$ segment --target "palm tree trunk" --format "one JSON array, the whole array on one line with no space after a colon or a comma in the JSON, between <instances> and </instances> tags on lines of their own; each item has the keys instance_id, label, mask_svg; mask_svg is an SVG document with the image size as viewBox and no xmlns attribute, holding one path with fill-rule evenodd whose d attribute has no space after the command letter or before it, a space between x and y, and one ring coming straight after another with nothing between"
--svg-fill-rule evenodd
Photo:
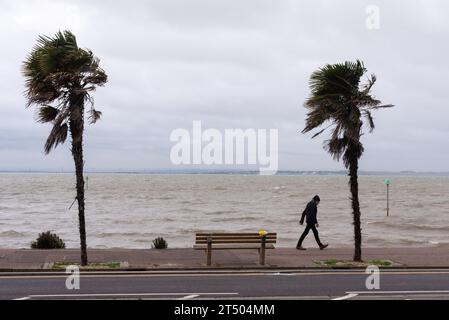
<instances>
[{"instance_id":1,"label":"palm tree trunk","mask_svg":"<svg viewBox=\"0 0 449 320\"><path fill-rule=\"evenodd\" d=\"M75 162L76 182L78 209L81 257L81 265L85 267L88 263L85 219L85 208L84 185L84 181L83 168L84 164L83 155L83 141L84 119L84 98L77 95L72 101L71 107L72 109L70 119L70 130L72 138L72 154Z\"/></svg>"},{"instance_id":2,"label":"palm tree trunk","mask_svg":"<svg viewBox=\"0 0 449 320\"><path fill-rule=\"evenodd\" d=\"M353 214L354 236L354 243L355 247L354 256L354 261L358 262L362 262L362 253L361 246L362 242L361 227L361 216L359 199L358 192L358 161L357 157L353 157L353 158L350 162L349 167L350 185L351 195Z\"/></svg>"}]
</instances>

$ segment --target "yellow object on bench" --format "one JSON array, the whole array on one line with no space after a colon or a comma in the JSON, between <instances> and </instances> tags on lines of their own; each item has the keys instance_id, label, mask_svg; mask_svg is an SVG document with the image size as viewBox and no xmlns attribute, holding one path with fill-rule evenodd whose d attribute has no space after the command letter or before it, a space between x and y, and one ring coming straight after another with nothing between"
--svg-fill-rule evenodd
<instances>
[{"instance_id":1,"label":"yellow object on bench","mask_svg":"<svg viewBox=\"0 0 449 320\"><path fill-rule=\"evenodd\" d=\"M277 238L277 233L268 233L264 231L260 231L259 233L203 233L197 233L195 242L194 249L199 250L205 250L207 255L207 265L210 266L212 262L212 250L228 250L251 249L255 249L259 250L259 262L261 265L265 265L265 250L270 249L275 249L274 244L276 244Z\"/></svg>"}]
</instances>

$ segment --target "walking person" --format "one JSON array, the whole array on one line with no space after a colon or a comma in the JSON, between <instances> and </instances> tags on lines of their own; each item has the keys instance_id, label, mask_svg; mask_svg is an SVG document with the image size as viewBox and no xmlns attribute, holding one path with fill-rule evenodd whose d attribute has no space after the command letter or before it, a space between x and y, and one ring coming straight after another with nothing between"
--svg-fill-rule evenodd
<instances>
[{"instance_id":1,"label":"walking person","mask_svg":"<svg viewBox=\"0 0 449 320\"><path fill-rule=\"evenodd\" d=\"M304 224L304 220L306 220L306 227L297 244L296 249L301 250L306 250L302 245L303 242L310 230L312 230L316 241L321 251L322 250L328 247L328 244L324 244L320 241L319 234L317 228L319 228L319 224L317 218L317 207L320 202L320 198L317 194L307 205L305 209L302 214L300 222L300 226Z\"/></svg>"}]
</instances>

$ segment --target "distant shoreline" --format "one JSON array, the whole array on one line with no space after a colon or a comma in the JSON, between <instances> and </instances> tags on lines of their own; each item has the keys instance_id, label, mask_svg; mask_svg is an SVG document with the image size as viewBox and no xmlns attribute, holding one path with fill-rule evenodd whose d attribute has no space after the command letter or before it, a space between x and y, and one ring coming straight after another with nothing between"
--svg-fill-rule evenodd
<instances>
[{"instance_id":1,"label":"distant shoreline","mask_svg":"<svg viewBox=\"0 0 449 320\"><path fill-rule=\"evenodd\" d=\"M147 170L115 170L107 171L93 170L91 171L87 170L84 174L116 174L169 175L251 175L258 176L260 171L244 170ZM392 171L360 171L358 175L363 176L420 176L424 177L428 176L441 177L449 177L449 172L427 172L405 171L396 172ZM282 170L277 172L275 176L346 176L348 172L344 171L298 171ZM74 174L74 171L57 171L35 170L31 170L27 171L23 170L0 170L0 174Z\"/></svg>"}]
</instances>

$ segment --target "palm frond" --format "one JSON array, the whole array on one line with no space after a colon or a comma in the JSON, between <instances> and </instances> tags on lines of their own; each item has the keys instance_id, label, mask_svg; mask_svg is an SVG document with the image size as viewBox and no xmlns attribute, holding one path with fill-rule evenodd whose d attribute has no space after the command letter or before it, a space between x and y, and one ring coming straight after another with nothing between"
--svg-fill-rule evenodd
<instances>
[{"instance_id":1,"label":"palm frond","mask_svg":"<svg viewBox=\"0 0 449 320\"><path fill-rule=\"evenodd\" d=\"M314 96L336 94L345 95L358 90L360 79L366 71L365 67L361 61L357 60L356 62L346 62L338 64L328 64L312 74L309 82L313 97Z\"/></svg>"},{"instance_id":2,"label":"palm frond","mask_svg":"<svg viewBox=\"0 0 449 320\"><path fill-rule=\"evenodd\" d=\"M90 111L90 117L89 115L90 123L92 124L96 123L101 117L102 116L102 112L100 111L98 111L92 108Z\"/></svg>"},{"instance_id":3,"label":"palm frond","mask_svg":"<svg viewBox=\"0 0 449 320\"><path fill-rule=\"evenodd\" d=\"M370 131L371 133L375 128L375 126L373 117L370 111L368 110L364 110L366 111L363 111L364 116L368 119L368 123Z\"/></svg>"},{"instance_id":4,"label":"palm frond","mask_svg":"<svg viewBox=\"0 0 449 320\"><path fill-rule=\"evenodd\" d=\"M44 105L39 109L38 116L38 121L42 123L45 123L54 121L57 116L59 112L59 110L58 109L48 105Z\"/></svg>"},{"instance_id":5,"label":"palm frond","mask_svg":"<svg viewBox=\"0 0 449 320\"><path fill-rule=\"evenodd\" d=\"M312 138L313 139L322 134L326 129L327 128L323 129L313 135Z\"/></svg>"},{"instance_id":6,"label":"palm frond","mask_svg":"<svg viewBox=\"0 0 449 320\"><path fill-rule=\"evenodd\" d=\"M53 127L45 144L45 152L49 154L50 150L67 139L68 123L70 123L70 129L79 131L75 139L82 137L84 115L83 110L84 103L87 101L94 105L88 93L94 91L96 87L104 85L107 81L107 76L104 70L99 66L100 60L88 49L79 48L74 34L69 31L59 31L53 37L45 36L39 36L35 45L22 64L22 72L25 79L27 106L39 105L37 121L42 122L53 122ZM101 113L93 108L90 114L91 123L95 122L101 117ZM53 108L50 104L58 106Z\"/></svg>"},{"instance_id":7,"label":"palm frond","mask_svg":"<svg viewBox=\"0 0 449 320\"><path fill-rule=\"evenodd\" d=\"M303 133L307 133L319 127L329 120L331 116L328 112L324 112L320 109L322 108L317 108L317 109L310 112L307 115L306 125L302 132Z\"/></svg>"},{"instance_id":8,"label":"palm frond","mask_svg":"<svg viewBox=\"0 0 449 320\"><path fill-rule=\"evenodd\" d=\"M369 80L368 79L368 83L363 86L363 90L362 93L366 95L366 94L370 94L369 93L376 82L377 80L377 78L375 74L371 74L371 76Z\"/></svg>"},{"instance_id":9,"label":"palm frond","mask_svg":"<svg viewBox=\"0 0 449 320\"><path fill-rule=\"evenodd\" d=\"M358 60L354 62L346 62L332 65L328 64L311 74L310 83L311 94L304 105L308 110L305 127L302 133L308 133L315 129L322 129L311 137L314 138L322 134L330 127L335 126L330 138L324 142L325 149L337 160L343 158L346 167L348 166L350 157L360 157L364 149L360 141L363 134L362 129L363 124L362 117L367 118L368 126L371 132L375 127L374 120L370 110L393 107L390 105L382 105L381 101L377 100L370 92L377 80L376 76L372 74L365 85L361 85L361 80L367 71L362 62ZM323 129L321 127L328 122L332 124L328 127Z\"/></svg>"},{"instance_id":10,"label":"palm frond","mask_svg":"<svg viewBox=\"0 0 449 320\"><path fill-rule=\"evenodd\" d=\"M68 129L68 127L66 123L65 123L61 125L59 124L55 124L49 136L46 141L44 149L46 154L50 153L50 152L52 148L56 148L58 144L63 143L64 143L67 137Z\"/></svg>"},{"instance_id":11,"label":"palm frond","mask_svg":"<svg viewBox=\"0 0 449 320\"><path fill-rule=\"evenodd\" d=\"M39 37L36 45L23 63L22 68L22 72L26 80L26 96L28 101L28 105L35 104L48 104L58 99L63 99L66 92L70 90L82 89L84 86L89 85L89 91L93 91L95 87L104 85L107 81L107 76L103 69L99 68L99 59L95 57L91 51L87 49L80 49L77 44L75 35L69 31L60 31L54 37L42 36Z\"/></svg>"},{"instance_id":12,"label":"palm frond","mask_svg":"<svg viewBox=\"0 0 449 320\"><path fill-rule=\"evenodd\" d=\"M349 141L346 137L342 137L340 138L332 138L324 142L324 146L325 150L329 152L333 157L336 161L340 160L345 151L348 146Z\"/></svg>"},{"instance_id":13,"label":"palm frond","mask_svg":"<svg viewBox=\"0 0 449 320\"><path fill-rule=\"evenodd\" d=\"M379 109L390 108L395 107L395 105L389 104L385 105L379 105L371 107L370 109Z\"/></svg>"}]
</instances>

